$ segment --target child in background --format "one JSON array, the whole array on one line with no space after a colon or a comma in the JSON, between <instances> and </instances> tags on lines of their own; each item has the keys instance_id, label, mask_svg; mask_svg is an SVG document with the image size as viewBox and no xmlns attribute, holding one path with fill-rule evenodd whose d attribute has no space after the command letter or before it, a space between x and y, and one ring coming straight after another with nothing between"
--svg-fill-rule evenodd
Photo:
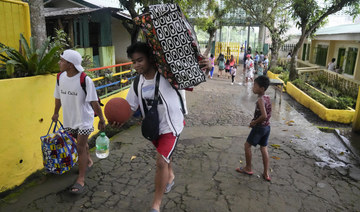
<instances>
[{"instance_id":1,"label":"child in background","mask_svg":"<svg viewBox=\"0 0 360 212\"><path fill-rule=\"evenodd\" d=\"M215 58L213 54L211 54L209 59L210 59L212 67L211 71L209 72L209 76L208 77L212 79L215 66Z\"/></svg>"},{"instance_id":2,"label":"child in background","mask_svg":"<svg viewBox=\"0 0 360 212\"><path fill-rule=\"evenodd\" d=\"M231 60L227 59L225 65L225 73L228 73L225 75L228 75L228 80L230 77L230 61Z\"/></svg>"},{"instance_id":3,"label":"child in background","mask_svg":"<svg viewBox=\"0 0 360 212\"><path fill-rule=\"evenodd\" d=\"M234 67L236 62L234 57L232 54L231 57L229 61L231 69L233 67Z\"/></svg>"},{"instance_id":4,"label":"child in background","mask_svg":"<svg viewBox=\"0 0 360 212\"><path fill-rule=\"evenodd\" d=\"M246 65L245 80L246 84L249 80L253 81L254 75L254 63L252 59L250 54L247 55Z\"/></svg>"},{"instance_id":5,"label":"child in background","mask_svg":"<svg viewBox=\"0 0 360 212\"><path fill-rule=\"evenodd\" d=\"M218 60L218 64L219 68L218 77L222 76L223 71L225 68L225 59L223 54L221 52L220 54L217 60Z\"/></svg>"},{"instance_id":6,"label":"child in background","mask_svg":"<svg viewBox=\"0 0 360 212\"><path fill-rule=\"evenodd\" d=\"M269 96L265 94L265 90L266 91L270 83L269 78L265 76L260 76L255 79L253 88L253 92L258 95L258 99L256 105L254 116L250 124L250 126L252 129L244 145L246 161L246 167L235 168L237 172L249 175L253 175L251 162L252 158L251 146L257 147L255 146L259 143L262 156L264 168L263 174L263 178L267 181L271 181L271 179L268 172L269 168L269 158L267 149L269 134L270 136L270 128L271 106L271 101Z\"/></svg>"},{"instance_id":7,"label":"child in background","mask_svg":"<svg viewBox=\"0 0 360 212\"><path fill-rule=\"evenodd\" d=\"M230 72L232 79L231 85L233 85L235 81L236 71L237 66L235 65L231 68Z\"/></svg>"},{"instance_id":8,"label":"child in background","mask_svg":"<svg viewBox=\"0 0 360 212\"><path fill-rule=\"evenodd\" d=\"M264 65L263 74L264 75L266 76L267 72L269 68L269 60L267 55L264 56L263 65Z\"/></svg>"},{"instance_id":9,"label":"child in background","mask_svg":"<svg viewBox=\"0 0 360 212\"><path fill-rule=\"evenodd\" d=\"M263 71L264 67L262 63L262 62L259 61L258 63L258 67L257 74L258 76L262 76L263 75Z\"/></svg>"}]
</instances>

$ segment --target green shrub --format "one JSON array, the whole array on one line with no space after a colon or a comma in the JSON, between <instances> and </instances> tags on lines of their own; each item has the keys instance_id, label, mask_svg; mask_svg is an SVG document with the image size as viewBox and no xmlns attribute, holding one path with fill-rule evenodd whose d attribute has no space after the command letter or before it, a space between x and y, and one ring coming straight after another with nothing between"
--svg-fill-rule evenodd
<instances>
[{"instance_id":1,"label":"green shrub","mask_svg":"<svg viewBox=\"0 0 360 212\"><path fill-rule=\"evenodd\" d=\"M347 109L347 104L342 99L336 100L325 95L319 92L306 84L303 80L297 79L292 82L294 85L307 94L312 98L320 103L326 107L330 109Z\"/></svg>"},{"instance_id":2,"label":"green shrub","mask_svg":"<svg viewBox=\"0 0 360 212\"><path fill-rule=\"evenodd\" d=\"M282 72L279 76L279 77L282 81L283 79L285 86L286 84L289 79L289 72Z\"/></svg>"},{"instance_id":3,"label":"green shrub","mask_svg":"<svg viewBox=\"0 0 360 212\"><path fill-rule=\"evenodd\" d=\"M342 83L344 82L338 77L336 77L331 83L325 74L319 74L313 78L312 80L308 81L309 84L319 89L330 96L338 100L339 104L342 105L346 105L343 107L350 107L355 108L356 101L358 89L353 89L353 87L344 87Z\"/></svg>"},{"instance_id":4,"label":"green shrub","mask_svg":"<svg viewBox=\"0 0 360 212\"><path fill-rule=\"evenodd\" d=\"M30 36L30 45L26 40L22 34L20 34L20 38L21 44L24 49L24 54L18 51L13 48L0 43L0 72L6 72L6 77L22 77L31 76L49 73L55 73L59 71L58 60L59 62L59 52L62 47L57 45L51 46L50 43L50 37L46 39L40 49L36 49L33 38Z\"/></svg>"},{"instance_id":5,"label":"green shrub","mask_svg":"<svg viewBox=\"0 0 360 212\"><path fill-rule=\"evenodd\" d=\"M283 68L280 66L275 66L277 67L273 67L269 70L273 73L276 74L281 74L283 72Z\"/></svg>"}]
</instances>

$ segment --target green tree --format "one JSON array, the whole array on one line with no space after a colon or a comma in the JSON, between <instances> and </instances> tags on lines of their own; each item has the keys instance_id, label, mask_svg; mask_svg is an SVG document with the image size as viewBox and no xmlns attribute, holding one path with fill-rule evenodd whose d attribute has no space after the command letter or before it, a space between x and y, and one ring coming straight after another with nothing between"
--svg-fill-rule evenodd
<instances>
[{"instance_id":1,"label":"green tree","mask_svg":"<svg viewBox=\"0 0 360 212\"><path fill-rule=\"evenodd\" d=\"M296 22L296 26L301 30L301 34L298 41L293 50L290 65L290 72L289 79L294 81L297 77L296 66L296 56L298 52L303 44L304 40L315 33L318 28L322 25L328 16L341 10L345 7L349 10L347 12L355 18L359 14L360 8L360 1L356 0L325 0L322 5L316 0L293 0L292 7L292 17Z\"/></svg>"},{"instance_id":2,"label":"green tree","mask_svg":"<svg viewBox=\"0 0 360 212\"><path fill-rule=\"evenodd\" d=\"M198 28L208 33L209 37L206 50L203 55L207 57L211 49L213 40L215 36L216 31L220 28L221 24L221 20L224 16L229 10L227 6L229 4L225 4L225 7L221 8L216 0L208 0L204 1L191 1L200 5L194 8L194 4L189 4L189 8L185 8L185 11L193 17L194 23Z\"/></svg>"},{"instance_id":3,"label":"green tree","mask_svg":"<svg viewBox=\"0 0 360 212\"><path fill-rule=\"evenodd\" d=\"M290 15L289 11L290 5L290 0L236 0L229 3L233 5L235 5L243 9L250 18L254 21L265 26L269 30L272 42L271 58L270 67L277 67L277 60L280 48L289 38L285 34L289 28L288 19Z\"/></svg>"},{"instance_id":4,"label":"green tree","mask_svg":"<svg viewBox=\"0 0 360 212\"><path fill-rule=\"evenodd\" d=\"M121 6L128 11L132 19L133 19L143 13L144 11L149 5L167 3L178 3L181 5L186 5L187 1L173 0L119 0ZM140 30L140 28L135 24L133 20L128 20L124 22L123 21L123 25L127 30L131 36L131 43L135 43L137 40Z\"/></svg>"}]
</instances>

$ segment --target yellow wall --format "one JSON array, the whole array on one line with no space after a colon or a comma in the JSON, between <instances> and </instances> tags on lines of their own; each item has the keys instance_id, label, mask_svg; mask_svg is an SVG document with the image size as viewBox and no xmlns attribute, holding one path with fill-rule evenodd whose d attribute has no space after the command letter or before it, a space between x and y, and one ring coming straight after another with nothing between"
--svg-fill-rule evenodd
<instances>
[{"instance_id":1,"label":"yellow wall","mask_svg":"<svg viewBox=\"0 0 360 212\"><path fill-rule=\"evenodd\" d=\"M1 80L0 83L0 97L1 101L0 108L0 133L2 141L0 148L0 171L0 192L10 189L20 184L31 174L37 170L43 168L40 137L46 134L51 122L51 117L53 113L54 103L54 99L53 94L56 81L56 75L40 76ZM113 97L125 97L128 90L122 92L102 100L103 104ZM98 118L93 126L97 129ZM60 118L62 116L60 111Z\"/></svg>"},{"instance_id":2,"label":"yellow wall","mask_svg":"<svg viewBox=\"0 0 360 212\"><path fill-rule=\"evenodd\" d=\"M329 109L324 106L318 102L314 100L295 86L290 82L287 82L287 86L286 89L287 93L295 99L301 104L313 111L316 114L322 119L328 121L333 121L341 123L351 123L355 114L355 110L343 110Z\"/></svg>"},{"instance_id":3,"label":"yellow wall","mask_svg":"<svg viewBox=\"0 0 360 212\"><path fill-rule=\"evenodd\" d=\"M0 0L0 38L0 42L6 45L14 48L19 51L19 45L20 33L23 33L24 36L28 41L31 35L30 18L29 8L28 4L20 1Z\"/></svg>"}]
</instances>

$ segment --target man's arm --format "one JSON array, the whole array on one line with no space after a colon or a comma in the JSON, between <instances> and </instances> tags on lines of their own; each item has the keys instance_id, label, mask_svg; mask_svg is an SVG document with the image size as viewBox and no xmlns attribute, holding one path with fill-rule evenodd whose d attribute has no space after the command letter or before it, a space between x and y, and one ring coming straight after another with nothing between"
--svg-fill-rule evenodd
<instances>
[{"instance_id":1,"label":"man's arm","mask_svg":"<svg viewBox=\"0 0 360 212\"><path fill-rule=\"evenodd\" d=\"M59 111L61 107L61 103L60 99L55 98L55 107L53 117L52 115L52 120L54 121L58 121L59 115Z\"/></svg>"},{"instance_id":2,"label":"man's arm","mask_svg":"<svg viewBox=\"0 0 360 212\"><path fill-rule=\"evenodd\" d=\"M104 130L105 128L105 120L100 106L98 101L91 101L91 105L94 111L98 116L100 120L99 119L98 128L100 130Z\"/></svg>"}]
</instances>

